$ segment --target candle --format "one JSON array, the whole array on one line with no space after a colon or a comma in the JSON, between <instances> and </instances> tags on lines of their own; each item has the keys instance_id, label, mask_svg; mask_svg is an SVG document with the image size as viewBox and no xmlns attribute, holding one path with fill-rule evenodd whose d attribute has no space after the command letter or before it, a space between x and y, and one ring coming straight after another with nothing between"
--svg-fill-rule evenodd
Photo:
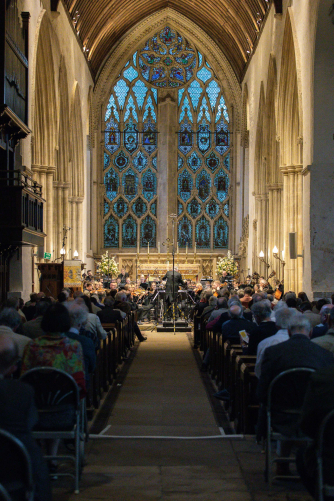
<instances>
[{"instance_id":1,"label":"candle","mask_svg":"<svg viewBox=\"0 0 334 501\"><path fill-rule=\"evenodd\" d=\"M158 253L160 253L160 243L158 240Z\"/></svg>"},{"instance_id":2,"label":"candle","mask_svg":"<svg viewBox=\"0 0 334 501\"><path fill-rule=\"evenodd\" d=\"M284 250L282 250L282 258L284 262Z\"/></svg>"},{"instance_id":3,"label":"candle","mask_svg":"<svg viewBox=\"0 0 334 501\"><path fill-rule=\"evenodd\" d=\"M188 254L188 243L186 243L186 254Z\"/></svg>"},{"instance_id":4,"label":"candle","mask_svg":"<svg viewBox=\"0 0 334 501\"><path fill-rule=\"evenodd\" d=\"M194 248L194 252L196 255L196 249L197 251L196 247L196 243L195 241Z\"/></svg>"},{"instance_id":5,"label":"candle","mask_svg":"<svg viewBox=\"0 0 334 501\"><path fill-rule=\"evenodd\" d=\"M149 243L148 241L147 253L149 256Z\"/></svg>"},{"instance_id":6,"label":"candle","mask_svg":"<svg viewBox=\"0 0 334 501\"><path fill-rule=\"evenodd\" d=\"M137 254L139 254L139 241L138 239L137 246Z\"/></svg>"},{"instance_id":7,"label":"candle","mask_svg":"<svg viewBox=\"0 0 334 501\"><path fill-rule=\"evenodd\" d=\"M179 252L179 245L177 241L177 255Z\"/></svg>"}]
</instances>

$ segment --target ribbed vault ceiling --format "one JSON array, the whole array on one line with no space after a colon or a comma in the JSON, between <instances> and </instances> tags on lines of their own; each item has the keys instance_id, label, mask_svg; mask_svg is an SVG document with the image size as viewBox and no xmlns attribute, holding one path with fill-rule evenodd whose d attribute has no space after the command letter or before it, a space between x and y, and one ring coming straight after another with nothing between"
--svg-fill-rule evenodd
<instances>
[{"instance_id":1,"label":"ribbed vault ceiling","mask_svg":"<svg viewBox=\"0 0 334 501\"><path fill-rule=\"evenodd\" d=\"M75 28L82 43L94 74L97 74L106 56L121 37L139 22L160 10L169 7L185 16L205 31L219 46L229 61L239 79L241 79L245 67L255 45L263 22L271 0L93 0L62 0L67 8Z\"/></svg>"}]
</instances>

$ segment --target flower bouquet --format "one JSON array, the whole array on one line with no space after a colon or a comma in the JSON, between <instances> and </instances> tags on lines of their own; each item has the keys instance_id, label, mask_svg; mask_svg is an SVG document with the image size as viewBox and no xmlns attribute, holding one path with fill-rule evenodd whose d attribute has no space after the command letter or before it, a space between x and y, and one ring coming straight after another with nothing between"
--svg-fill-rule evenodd
<instances>
[{"instance_id":1,"label":"flower bouquet","mask_svg":"<svg viewBox=\"0 0 334 501\"><path fill-rule=\"evenodd\" d=\"M235 276L238 272L238 266L233 257L231 251L228 251L228 252L227 256L218 259L216 267L216 271L218 276L222 275L223 271L226 271L228 275L230 275Z\"/></svg>"},{"instance_id":2,"label":"flower bouquet","mask_svg":"<svg viewBox=\"0 0 334 501\"><path fill-rule=\"evenodd\" d=\"M110 257L108 251L106 253L101 256L101 261L99 267L100 270L104 275L111 276L111 277L119 274L119 272L117 264L115 260L115 257Z\"/></svg>"}]
</instances>

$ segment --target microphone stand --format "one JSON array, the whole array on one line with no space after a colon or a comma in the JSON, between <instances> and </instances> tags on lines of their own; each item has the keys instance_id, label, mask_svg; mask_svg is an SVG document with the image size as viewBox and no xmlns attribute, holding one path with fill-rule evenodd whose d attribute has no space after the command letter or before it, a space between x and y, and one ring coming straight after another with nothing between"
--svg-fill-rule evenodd
<instances>
[{"instance_id":1,"label":"microphone stand","mask_svg":"<svg viewBox=\"0 0 334 501\"><path fill-rule=\"evenodd\" d=\"M175 311L175 263L175 234L174 236L175 230L175 222L176 214L171 214L170 216L172 220L172 237L173 235L172 242L172 257L173 273L172 294L172 302L173 322L173 329L174 335L176 335L175 316L176 312Z\"/></svg>"}]
</instances>

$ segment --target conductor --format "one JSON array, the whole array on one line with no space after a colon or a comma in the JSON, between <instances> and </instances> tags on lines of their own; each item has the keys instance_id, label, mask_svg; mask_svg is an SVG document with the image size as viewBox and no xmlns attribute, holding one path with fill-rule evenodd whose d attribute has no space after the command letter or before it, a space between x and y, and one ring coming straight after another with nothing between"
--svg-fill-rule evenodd
<instances>
[{"instance_id":1,"label":"conductor","mask_svg":"<svg viewBox=\"0 0 334 501\"><path fill-rule=\"evenodd\" d=\"M167 318L171 318L172 312L170 307L173 302L173 290L174 292L174 296L176 299L179 288L179 285L186 288L186 283L183 281L181 273L178 270L178 266L174 266L174 271L167 271L165 275L161 280L166 280L166 287L165 291L166 293L165 297L167 313Z\"/></svg>"}]
</instances>

